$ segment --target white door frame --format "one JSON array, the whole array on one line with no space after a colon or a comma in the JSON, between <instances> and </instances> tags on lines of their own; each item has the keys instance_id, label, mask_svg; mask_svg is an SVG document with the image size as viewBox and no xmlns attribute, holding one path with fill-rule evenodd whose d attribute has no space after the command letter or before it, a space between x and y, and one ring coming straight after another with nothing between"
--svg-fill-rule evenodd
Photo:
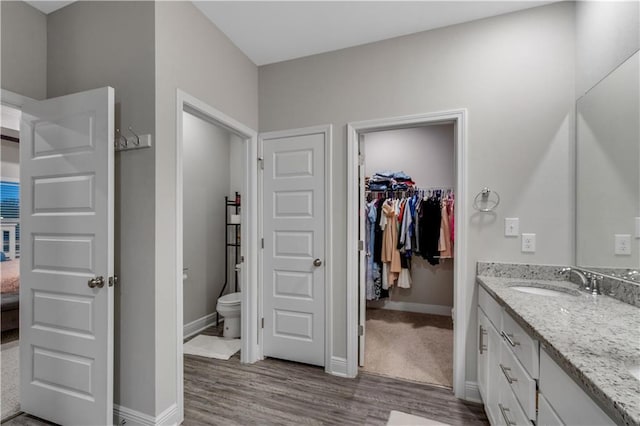
<instances>
[{"instance_id":1,"label":"white door frame","mask_svg":"<svg viewBox=\"0 0 640 426\"><path fill-rule=\"evenodd\" d=\"M244 226L241 236L241 254L245 260L242 266L241 281L242 294L241 301L241 363L252 363L260 359L257 339L248 337L258 335L258 292L257 281L258 231L257 152L257 132L182 90L177 89L176 120L176 222L176 308L177 316L176 326L177 382L176 386L179 424L184 418L183 323L183 153L183 111L193 112L202 118L222 127L237 135L244 140L244 151L245 173L242 186L243 205L241 211L241 219Z\"/></svg>"},{"instance_id":2,"label":"white door frame","mask_svg":"<svg viewBox=\"0 0 640 426\"><path fill-rule=\"evenodd\" d=\"M0 93L0 103L7 106L17 109L22 110L23 105L28 101L36 100L31 98L5 89L1 89Z\"/></svg>"},{"instance_id":3,"label":"white door frame","mask_svg":"<svg viewBox=\"0 0 640 426\"><path fill-rule=\"evenodd\" d=\"M332 165L333 125L323 125L263 133L259 134L259 158L263 158L263 149L265 140L312 134L323 133L325 137L325 147L324 151L325 159L325 192L324 196L325 202L325 256L324 260L325 270L325 371L330 374L342 376L346 375L344 363L332 358L333 348L333 212L333 169ZM258 175L259 201L259 231L262 238L263 235L263 174L262 169ZM262 318L264 312L262 295L263 285L262 274L258 274L259 300L259 314L258 318ZM262 349L263 335L264 330L260 327L259 340L260 359L264 358ZM259 250L259 271L262 271L264 250Z\"/></svg>"},{"instance_id":4,"label":"white door frame","mask_svg":"<svg viewBox=\"0 0 640 426\"><path fill-rule=\"evenodd\" d=\"M453 122L455 131L455 151L456 179L455 190L457 202L455 211L456 235L454 271L454 301L453 390L456 397L465 399L466 364L466 333L468 316L467 307L467 292L465 288L468 281L467 262L466 210L467 192L467 109L457 109L448 111L355 122L349 123L347 127L347 168L347 294L347 373L349 377L356 377L358 373L358 323L359 317L358 240L359 222L358 147L359 135L368 132L390 130L447 122Z\"/></svg>"}]
</instances>

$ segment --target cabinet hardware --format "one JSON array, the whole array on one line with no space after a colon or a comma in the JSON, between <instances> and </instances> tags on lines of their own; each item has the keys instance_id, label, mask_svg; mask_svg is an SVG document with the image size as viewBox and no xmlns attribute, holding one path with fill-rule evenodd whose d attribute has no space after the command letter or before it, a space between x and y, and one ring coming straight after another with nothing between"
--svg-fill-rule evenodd
<instances>
[{"instance_id":1,"label":"cabinet hardware","mask_svg":"<svg viewBox=\"0 0 640 426\"><path fill-rule=\"evenodd\" d=\"M520 343L513 340L513 335L508 334L503 331L502 330L501 334L507 341L512 347L514 347L520 345Z\"/></svg>"},{"instance_id":2,"label":"cabinet hardware","mask_svg":"<svg viewBox=\"0 0 640 426\"><path fill-rule=\"evenodd\" d=\"M507 414L507 412L511 411L508 409L510 408L506 408L501 404L499 403L498 405L504 419L507 425L516 425L516 423L510 420Z\"/></svg>"},{"instance_id":3,"label":"cabinet hardware","mask_svg":"<svg viewBox=\"0 0 640 426\"><path fill-rule=\"evenodd\" d=\"M517 381L517 379L509 376L508 372L512 369L508 367L504 367L500 362L499 366L507 380L509 384L513 384L512 383Z\"/></svg>"},{"instance_id":4,"label":"cabinet hardware","mask_svg":"<svg viewBox=\"0 0 640 426\"><path fill-rule=\"evenodd\" d=\"M479 353L483 355L483 351L487 351L487 347L484 343L484 337L487 333L487 331L483 329L482 325L479 325Z\"/></svg>"}]
</instances>

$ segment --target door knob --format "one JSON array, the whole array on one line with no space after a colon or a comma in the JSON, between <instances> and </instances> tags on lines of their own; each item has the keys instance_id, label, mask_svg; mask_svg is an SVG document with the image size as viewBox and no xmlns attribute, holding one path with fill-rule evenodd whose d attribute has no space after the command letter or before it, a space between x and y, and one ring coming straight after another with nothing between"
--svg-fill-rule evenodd
<instances>
[{"instance_id":1,"label":"door knob","mask_svg":"<svg viewBox=\"0 0 640 426\"><path fill-rule=\"evenodd\" d=\"M320 259L316 259L313 261L313 265L317 267L321 266L322 265L322 261Z\"/></svg>"},{"instance_id":2,"label":"door knob","mask_svg":"<svg viewBox=\"0 0 640 426\"><path fill-rule=\"evenodd\" d=\"M88 281L88 286L91 288L101 288L104 286L105 282L104 278L102 276L98 276L98 277L92 279Z\"/></svg>"}]
</instances>

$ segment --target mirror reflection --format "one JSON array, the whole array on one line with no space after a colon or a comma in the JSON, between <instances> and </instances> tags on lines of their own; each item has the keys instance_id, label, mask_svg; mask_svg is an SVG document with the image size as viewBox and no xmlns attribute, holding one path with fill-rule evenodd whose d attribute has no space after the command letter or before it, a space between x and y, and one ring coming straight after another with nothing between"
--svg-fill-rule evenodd
<instances>
[{"instance_id":1,"label":"mirror reflection","mask_svg":"<svg viewBox=\"0 0 640 426\"><path fill-rule=\"evenodd\" d=\"M640 52L637 52L577 101L576 125L577 151L576 174L576 265L640 283L640 65Z\"/></svg>"}]
</instances>

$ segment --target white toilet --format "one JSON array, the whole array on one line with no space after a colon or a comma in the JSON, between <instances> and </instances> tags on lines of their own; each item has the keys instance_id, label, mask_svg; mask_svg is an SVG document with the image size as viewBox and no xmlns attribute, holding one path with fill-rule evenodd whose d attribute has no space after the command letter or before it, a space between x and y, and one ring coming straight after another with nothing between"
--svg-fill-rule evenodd
<instances>
[{"instance_id":1,"label":"white toilet","mask_svg":"<svg viewBox=\"0 0 640 426\"><path fill-rule=\"evenodd\" d=\"M239 338L241 335L240 321L241 313L241 292L235 292L222 296L218 300L216 309L219 314L224 317L224 324L223 337L228 338Z\"/></svg>"}]
</instances>

